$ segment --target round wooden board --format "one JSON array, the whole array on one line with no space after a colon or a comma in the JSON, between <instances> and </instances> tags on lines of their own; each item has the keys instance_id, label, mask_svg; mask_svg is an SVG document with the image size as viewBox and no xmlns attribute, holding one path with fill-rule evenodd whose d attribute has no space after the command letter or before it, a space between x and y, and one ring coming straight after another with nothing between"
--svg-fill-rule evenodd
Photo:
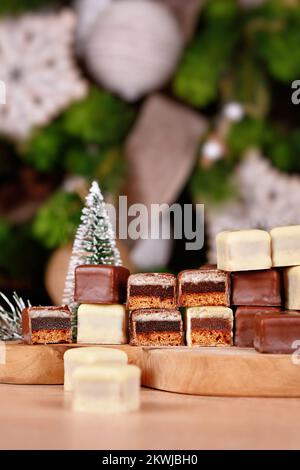
<instances>
[{"instance_id":1,"label":"round wooden board","mask_svg":"<svg viewBox=\"0 0 300 470\"><path fill-rule=\"evenodd\" d=\"M272 355L260 354L252 349L228 348L201 348L195 349L186 347L172 348L144 348L126 345L122 346L106 346L124 350L128 355L130 363L138 365L142 370L142 385L161 390L180 393L214 396L300 397L300 366L293 363L290 355ZM0 364L0 383L21 384L63 384L63 355L68 348L81 347L85 345L37 345L31 346L15 343L8 343L4 346L5 358L5 363Z\"/></svg>"}]
</instances>

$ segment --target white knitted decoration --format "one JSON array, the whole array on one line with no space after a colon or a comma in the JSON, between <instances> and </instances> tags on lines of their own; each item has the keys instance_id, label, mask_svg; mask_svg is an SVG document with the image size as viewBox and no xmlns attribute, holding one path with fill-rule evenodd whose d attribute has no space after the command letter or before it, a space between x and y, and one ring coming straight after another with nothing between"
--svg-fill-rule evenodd
<instances>
[{"instance_id":1,"label":"white knitted decoration","mask_svg":"<svg viewBox=\"0 0 300 470\"><path fill-rule=\"evenodd\" d=\"M16 139L26 138L34 127L46 125L57 114L75 100L83 98L87 91L87 85L80 77L79 72L73 60L73 40L76 18L71 10L64 10L59 13L45 14L28 14L15 19L7 18L0 21L0 78L6 85L6 105L0 105L0 133Z\"/></svg>"}]
</instances>

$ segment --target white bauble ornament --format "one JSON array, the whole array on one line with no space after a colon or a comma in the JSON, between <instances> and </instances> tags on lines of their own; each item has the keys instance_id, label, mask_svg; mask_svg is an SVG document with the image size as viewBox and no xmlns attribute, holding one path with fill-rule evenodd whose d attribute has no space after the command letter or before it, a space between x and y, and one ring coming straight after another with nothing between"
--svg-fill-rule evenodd
<instances>
[{"instance_id":1,"label":"white bauble ornament","mask_svg":"<svg viewBox=\"0 0 300 470\"><path fill-rule=\"evenodd\" d=\"M76 30L76 47L78 52L81 53L83 49L86 38L89 34L94 25L97 20L98 16L110 5L113 0L74 0L74 7L78 18Z\"/></svg>"},{"instance_id":2,"label":"white bauble ornament","mask_svg":"<svg viewBox=\"0 0 300 470\"><path fill-rule=\"evenodd\" d=\"M171 77L181 53L183 45L183 39L178 24L170 11L164 5L147 0L128 0L111 3L99 16L92 29L85 45L85 56L87 65L94 78L109 90L118 94L128 101L134 101L149 92L162 86Z\"/></svg>"}]
</instances>

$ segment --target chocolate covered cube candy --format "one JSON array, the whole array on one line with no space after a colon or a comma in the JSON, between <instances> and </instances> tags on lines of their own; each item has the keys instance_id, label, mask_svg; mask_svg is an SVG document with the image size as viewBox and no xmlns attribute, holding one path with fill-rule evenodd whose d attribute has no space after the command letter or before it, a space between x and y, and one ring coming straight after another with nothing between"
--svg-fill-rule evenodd
<instances>
[{"instance_id":1,"label":"chocolate covered cube candy","mask_svg":"<svg viewBox=\"0 0 300 470\"><path fill-rule=\"evenodd\" d=\"M133 365L112 365L108 366L92 365L88 366L86 365L76 369L73 375L73 385L72 406L74 411L105 414L125 413L126 412L136 411L140 405L140 392L141 372L139 368Z\"/></svg>"},{"instance_id":2,"label":"chocolate covered cube candy","mask_svg":"<svg viewBox=\"0 0 300 470\"><path fill-rule=\"evenodd\" d=\"M236 272L232 273L231 278L232 304L238 306L281 306L281 276L279 271L274 269L270 269L268 270L264 270L244 272Z\"/></svg>"},{"instance_id":3,"label":"chocolate covered cube candy","mask_svg":"<svg viewBox=\"0 0 300 470\"><path fill-rule=\"evenodd\" d=\"M183 324L181 315L178 310L156 309L151 309L147 310L138 310L131 313L130 326L130 344L134 346L178 346L183 345Z\"/></svg>"},{"instance_id":4,"label":"chocolate covered cube candy","mask_svg":"<svg viewBox=\"0 0 300 470\"><path fill-rule=\"evenodd\" d=\"M126 302L127 281L130 273L128 269L120 266L100 265L80 265L75 270L75 287L74 298L75 302L87 304L122 304Z\"/></svg>"},{"instance_id":5,"label":"chocolate covered cube candy","mask_svg":"<svg viewBox=\"0 0 300 470\"><path fill-rule=\"evenodd\" d=\"M77 343L106 344L123 344L127 343L127 316L125 306L116 304L112 305L86 304L81 304L78 309Z\"/></svg>"},{"instance_id":6,"label":"chocolate covered cube candy","mask_svg":"<svg viewBox=\"0 0 300 470\"><path fill-rule=\"evenodd\" d=\"M300 225L291 226L279 227L272 229L270 232L272 244L272 256L273 266L281 267L288 266L293 266L300 265Z\"/></svg>"},{"instance_id":7,"label":"chocolate covered cube candy","mask_svg":"<svg viewBox=\"0 0 300 470\"><path fill-rule=\"evenodd\" d=\"M128 287L127 304L129 310L147 309L154 308L162 308L172 309L176 307L176 277L170 274L150 273L145 273L143 274L135 274L130 276L128 280Z\"/></svg>"},{"instance_id":8,"label":"chocolate covered cube candy","mask_svg":"<svg viewBox=\"0 0 300 470\"><path fill-rule=\"evenodd\" d=\"M203 306L230 306L230 276L227 272L219 270L212 266L206 267L196 270L187 270L178 274L178 306L182 307Z\"/></svg>"},{"instance_id":9,"label":"chocolate covered cube candy","mask_svg":"<svg viewBox=\"0 0 300 470\"><path fill-rule=\"evenodd\" d=\"M71 320L71 312L67 306L63 306L61 307L31 307L25 308L22 312L22 336L24 343L29 344L67 343L72 343Z\"/></svg>"},{"instance_id":10,"label":"chocolate covered cube candy","mask_svg":"<svg viewBox=\"0 0 300 470\"><path fill-rule=\"evenodd\" d=\"M233 313L231 309L227 307L215 306L208 306L206 307L191 307L186 309L186 338L188 346L231 346L233 338Z\"/></svg>"},{"instance_id":11,"label":"chocolate covered cube candy","mask_svg":"<svg viewBox=\"0 0 300 470\"><path fill-rule=\"evenodd\" d=\"M285 299L285 307L290 310L300 310L300 266L292 267L284 270L284 277Z\"/></svg>"},{"instance_id":12,"label":"chocolate covered cube candy","mask_svg":"<svg viewBox=\"0 0 300 470\"><path fill-rule=\"evenodd\" d=\"M229 271L244 271L268 269L272 266L271 255L271 238L268 232L254 229L254 230L225 231L218 234L216 238L217 248L217 263L218 269Z\"/></svg>"},{"instance_id":13,"label":"chocolate covered cube candy","mask_svg":"<svg viewBox=\"0 0 300 470\"><path fill-rule=\"evenodd\" d=\"M276 313L279 315L281 312L278 307L267 307L245 306L241 306L236 309L235 315L235 328L234 345L238 347L253 347L254 336L255 330L255 318L257 313Z\"/></svg>"},{"instance_id":14,"label":"chocolate covered cube candy","mask_svg":"<svg viewBox=\"0 0 300 470\"><path fill-rule=\"evenodd\" d=\"M299 347L300 335L300 314L295 312L284 312L281 314L257 314L255 318L255 327L254 346L256 350L262 353L292 354Z\"/></svg>"}]
</instances>

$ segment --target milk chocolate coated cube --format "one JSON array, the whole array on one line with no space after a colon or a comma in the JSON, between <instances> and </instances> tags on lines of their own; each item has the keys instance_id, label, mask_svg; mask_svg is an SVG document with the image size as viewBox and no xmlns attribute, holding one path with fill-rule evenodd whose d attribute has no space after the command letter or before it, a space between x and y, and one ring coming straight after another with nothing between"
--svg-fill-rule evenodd
<instances>
[{"instance_id":1,"label":"milk chocolate coated cube","mask_svg":"<svg viewBox=\"0 0 300 470\"><path fill-rule=\"evenodd\" d=\"M279 271L274 269L270 269L268 270L264 270L244 272L236 272L231 274L232 304L238 306L281 306L281 277Z\"/></svg>"},{"instance_id":2,"label":"milk chocolate coated cube","mask_svg":"<svg viewBox=\"0 0 300 470\"><path fill-rule=\"evenodd\" d=\"M122 304L126 302L127 281L130 273L127 268L118 266L102 265L81 265L76 268L75 273L75 284L74 301L87 304Z\"/></svg>"},{"instance_id":3,"label":"milk chocolate coated cube","mask_svg":"<svg viewBox=\"0 0 300 470\"><path fill-rule=\"evenodd\" d=\"M299 347L300 331L300 314L295 312L284 312L280 315L276 314L257 314L255 318L255 327L254 346L256 350L263 353L284 354L291 354Z\"/></svg>"},{"instance_id":4,"label":"milk chocolate coated cube","mask_svg":"<svg viewBox=\"0 0 300 470\"><path fill-rule=\"evenodd\" d=\"M235 346L248 348L253 346L254 337L255 329L255 318L257 313L276 313L279 315L281 312L279 307L267 307L245 306L241 306L236 309L235 315L235 335L234 342Z\"/></svg>"}]
</instances>

